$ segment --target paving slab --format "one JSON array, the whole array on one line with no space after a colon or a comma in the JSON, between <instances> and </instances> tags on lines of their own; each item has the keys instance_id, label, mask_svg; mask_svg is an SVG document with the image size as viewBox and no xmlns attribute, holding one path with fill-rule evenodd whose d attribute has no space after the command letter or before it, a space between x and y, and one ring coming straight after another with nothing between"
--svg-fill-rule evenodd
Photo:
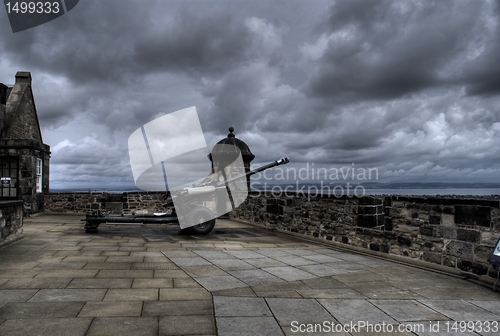
<instances>
[{"instance_id":1,"label":"paving slab","mask_svg":"<svg viewBox=\"0 0 500 336\"><path fill-rule=\"evenodd\" d=\"M415 300L370 300L371 303L383 311L394 319L400 322L425 321L449 320L449 318Z\"/></svg>"},{"instance_id":2,"label":"paving slab","mask_svg":"<svg viewBox=\"0 0 500 336\"><path fill-rule=\"evenodd\" d=\"M198 283L206 289L210 291L243 287L248 285L235 277L230 275L226 276L199 277L194 278Z\"/></svg>"},{"instance_id":3,"label":"paving slab","mask_svg":"<svg viewBox=\"0 0 500 336\"><path fill-rule=\"evenodd\" d=\"M0 302L25 302L27 301L34 296L37 291L36 289L4 289L0 290Z\"/></svg>"},{"instance_id":4,"label":"paving slab","mask_svg":"<svg viewBox=\"0 0 500 336\"><path fill-rule=\"evenodd\" d=\"M67 288L130 288L134 279L130 278L113 278L109 279L105 278L74 278L67 286Z\"/></svg>"},{"instance_id":5,"label":"paving slab","mask_svg":"<svg viewBox=\"0 0 500 336\"><path fill-rule=\"evenodd\" d=\"M284 267L268 267L261 269L276 276L286 281L290 281L301 280L305 279L316 278L316 276L312 274L290 266Z\"/></svg>"},{"instance_id":6,"label":"paving slab","mask_svg":"<svg viewBox=\"0 0 500 336\"><path fill-rule=\"evenodd\" d=\"M318 323L322 323L325 321L329 321L334 320L324 307L319 304L315 299L300 299L278 298L265 298L273 314L280 326L291 326L293 321L296 321L301 324Z\"/></svg>"},{"instance_id":7,"label":"paving slab","mask_svg":"<svg viewBox=\"0 0 500 336\"><path fill-rule=\"evenodd\" d=\"M238 287L240 288L227 289L223 290L211 291L211 292L213 296L225 296L238 297L242 296L247 297L254 297L257 295L256 294L251 288L247 287Z\"/></svg>"},{"instance_id":8,"label":"paving slab","mask_svg":"<svg viewBox=\"0 0 500 336\"><path fill-rule=\"evenodd\" d=\"M182 270L154 270L154 278L190 278L190 277L187 273Z\"/></svg>"},{"instance_id":9,"label":"paving slab","mask_svg":"<svg viewBox=\"0 0 500 336\"><path fill-rule=\"evenodd\" d=\"M171 278L153 278L149 279L138 278L134 279L132 284L132 288L170 288L174 287L174 280Z\"/></svg>"},{"instance_id":10,"label":"paving slab","mask_svg":"<svg viewBox=\"0 0 500 336\"><path fill-rule=\"evenodd\" d=\"M343 274L344 274L350 271L348 271L336 268L322 264L315 264L313 265L306 265L298 266L298 268L307 272L315 275L321 277Z\"/></svg>"},{"instance_id":11,"label":"paving slab","mask_svg":"<svg viewBox=\"0 0 500 336\"><path fill-rule=\"evenodd\" d=\"M187 266L193 266L208 265L212 265L208 261L200 257L195 257L179 258L171 257L170 260L180 267Z\"/></svg>"},{"instance_id":12,"label":"paving slab","mask_svg":"<svg viewBox=\"0 0 500 336\"><path fill-rule=\"evenodd\" d=\"M469 302L461 300L420 300L418 301L455 321L500 321L500 311L497 311L498 314L494 314Z\"/></svg>"},{"instance_id":13,"label":"paving slab","mask_svg":"<svg viewBox=\"0 0 500 336\"><path fill-rule=\"evenodd\" d=\"M130 270L132 266L133 262L88 262L84 267L84 269L97 270Z\"/></svg>"},{"instance_id":14,"label":"paving slab","mask_svg":"<svg viewBox=\"0 0 500 336\"><path fill-rule=\"evenodd\" d=\"M347 285L337 280L332 277L318 277L320 278L305 279L300 281L306 286L298 289L321 289L344 288L352 288Z\"/></svg>"},{"instance_id":15,"label":"paving slab","mask_svg":"<svg viewBox=\"0 0 500 336\"><path fill-rule=\"evenodd\" d=\"M210 292L202 288L160 288L160 300L178 301L183 300L211 300L212 298Z\"/></svg>"},{"instance_id":16,"label":"paving slab","mask_svg":"<svg viewBox=\"0 0 500 336\"><path fill-rule=\"evenodd\" d=\"M342 324L358 323L359 321L366 322L373 324L379 324L383 323L388 324L398 324L398 322L383 312L377 307L366 300L361 300L357 299L349 300L322 299L317 301L326 308L334 318Z\"/></svg>"},{"instance_id":17,"label":"paving slab","mask_svg":"<svg viewBox=\"0 0 500 336\"><path fill-rule=\"evenodd\" d=\"M236 259L223 259L213 260L212 263L220 268L225 271L233 271L240 270L257 269L254 266L241 260L234 258Z\"/></svg>"},{"instance_id":18,"label":"paving slab","mask_svg":"<svg viewBox=\"0 0 500 336\"><path fill-rule=\"evenodd\" d=\"M265 257L261 254L257 253L253 251L243 250L233 250L225 252L239 259L250 259L263 258Z\"/></svg>"},{"instance_id":19,"label":"paving slab","mask_svg":"<svg viewBox=\"0 0 500 336\"><path fill-rule=\"evenodd\" d=\"M287 265L277 260L268 257L262 256L261 258L251 259L245 259L245 262L249 264L258 268L270 267L277 266L287 266Z\"/></svg>"},{"instance_id":20,"label":"paving slab","mask_svg":"<svg viewBox=\"0 0 500 336\"><path fill-rule=\"evenodd\" d=\"M67 270L55 269L53 270L39 270L35 271L37 272L36 276L39 277L49 277L54 278L52 277L71 278L91 278L95 277L98 272L97 270Z\"/></svg>"},{"instance_id":21,"label":"paving slab","mask_svg":"<svg viewBox=\"0 0 500 336\"><path fill-rule=\"evenodd\" d=\"M188 316L159 316L159 335L210 335L215 334L215 325L213 315L190 315Z\"/></svg>"},{"instance_id":22,"label":"paving slab","mask_svg":"<svg viewBox=\"0 0 500 336\"><path fill-rule=\"evenodd\" d=\"M142 315L145 316L178 316L201 315L213 315L213 306L211 300L182 300L176 301L172 300L170 301L150 301L144 302L143 312Z\"/></svg>"},{"instance_id":23,"label":"paving slab","mask_svg":"<svg viewBox=\"0 0 500 336\"><path fill-rule=\"evenodd\" d=\"M158 300L158 288L133 288L131 289L109 289L104 297L104 301L115 301L119 302L130 301L145 301Z\"/></svg>"},{"instance_id":24,"label":"paving slab","mask_svg":"<svg viewBox=\"0 0 500 336\"><path fill-rule=\"evenodd\" d=\"M91 323L92 319L90 318L54 318L32 319L22 318L24 319L11 319L6 321L0 325L0 335L17 336L52 336L56 335L73 336L84 336L86 333Z\"/></svg>"},{"instance_id":25,"label":"paving slab","mask_svg":"<svg viewBox=\"0 0 500 336\"><path fill-rule=\"evenodd\" d=\"M283 263L291 266L295 266L312 265L317 264L318 263L312 260L293 255L289 255L287 256L282 256L270 257L272 258Z\"/></svg>"},{"instance_id":26,"label":"paving slab","mask_svg":"<svg viewBox=\"0 0 500 336\"><path fill-rule=\"evenodd\" d=\"M100 270L97 275L96 277L99 278L153 278L153 274L154 274L153 270Z\"/></svg>"},{"instance_id":27,"label":"paving slab","mask_svg":"<svg viewBox=\"0 0 500 336\"><path fill-rule=\"evenodd\" d=\"M270 317L216 317L217 324L218 336L252 336L256 335L269 336L273 336L284 335L280 327L274 318Z\"/></svg>"},{"instance_id":28,"label":"paving slab","mask_svg":"<svg viewBox=\"0 0 500 336\"><path fill-rule=\"evenodd\" d=\"M253 270L247 270L233 271L229 271L229 273L238 279L250 286L255 286L272 283L284 282L284 280L262 270L257 269Z\"/></svg>"},{"instance_id":29,"label":"paving slab","mask_svg":"<svg viewBox=\"0 0 500 336\"><path fill-rule=\"evenodd\" d=\"M78 317L97 317L120 316L124 317L127 316L141 316L142 314L143 302L139 301L134 302L87 302L82 309L78 315Z\"/></svg>"},{"instance_id":30,"label":"paving slab","mask_svg":"<svg viewBox=\"0 0 500 336\"><path fill-rule=\"evenodd\" d=\"M201 287L201 285L193 279L189 278L173 278L174 287L179 288L192 288Z\"/></svg>"},{"instance_id":31,"label":"paving slab","mask_svg":"<svg viewBox=\"0 0 500 336\"><path fill-rule=\"evenodd\" d=\"M205 250L197 251L199 250L194 250L193 252L198 255L209 261L223 259L235 259L235 257L229 253L225 251L215 251Z\"/></svg>"},{"instance_id":32,"label":"paving slab","mask_svg":"<svg viewBox=\"0 0 500 336\"><path fill-rule=\"evenodd\" d=\"M43 262L34 267L34 270L43 269L83 269L83 267L88 263L85 261L73 262L69 262L63 261L65 262Z\"/></svg>"},{"instance_id":33,"label":"paving slab","mask_svg":"<svg viewBox=\"0 0 500 336\"><path fill-rule=\"evenodd\" d=\"M215 317L253 317L265 316L272 317L272 314L263 298L251 297L238 297L216 296L214 298Z\"/></svg>"},{"instance_id":34,"label":"paving slab","mask_svg":"<svg viewBox=\"0 0 500 336\"><path fill-rule=\"evenodd\" d=\"M80 311L84 304L84 302L25 302L21 303L9 303L0 309L0 319L39 318L71 317L76 317Z\"/></svg>"},{"instance_id":35,"label":"paving slab","mask_svg":"<svg viewBox=\"0 0 500 336\"><path fill-rule=\"evenodd\" d=\"M366 296L352 289L348 288L334 288L330 289L319 289L297 290L297 291L302 297L307 298L314 298L321 299L325 298L342 299L340 298L349 299L366 299Z\"/></svg>"},{"instance_id":36,"label":"paving slab","mask_svg":"<svg viewBox=\"0 0 500 336\"><path fill-rule=\"evenodd\" d=\"M218 267L213 265L203 265L201 266L187 266L183 267L183 270L192 277L197 277L218 276L226 276L229 274Z\"/></svg>"},{"instance_id":37,"label":"paving slab","mask_svg":"<svg viewBox=\"0 0 500 336\"><path fill-rule=\"evenodd\" d=\"M93 319L92 323L86 335L89 336L105 336L114 335L149 336L158 335L158 317L99 317Z\"/></svg>"},{"instance_id":38,"label":"paving slab","mask_svg":"<svg viewBox=\"0 0 500 336\"><path fill-rule=\"evenodd\" d=\"M137 263L133 263L131 269L142 270L175 270L180 269L174 263L170 262L151 262L143 261L145 262Z\"/></svg>"},{"instance_id":39,"label":"paving slab","mask_svg":"<svg viewBox=\"0 0 500 336\"><path fill-rule=\"evenodd\" d=\"M279 290L273 291L261 291L255 290L255 294L260 297L267 298L303 298L303 296L299 294L296 290L285 290L277 291Z\"/></svg>"},{"instance_id":40,"label":"paving slab","mask_svg":"<svg viewBox=\"0 0 500 336\"><path fill-rule=\"evenodd\" d=\"M78 302L93 301L101 301L106 293L107 289L40 289L28 302L39 302L62 301L74 301Z\"/></svg>"}]
</instances>

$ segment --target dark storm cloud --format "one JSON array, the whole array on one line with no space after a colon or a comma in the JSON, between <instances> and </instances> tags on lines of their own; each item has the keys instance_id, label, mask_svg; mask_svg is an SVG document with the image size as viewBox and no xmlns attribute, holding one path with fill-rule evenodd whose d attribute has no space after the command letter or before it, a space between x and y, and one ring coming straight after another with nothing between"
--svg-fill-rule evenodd
<instances>
[{"instance_id":1,"label":"dark storm cloud","mask_svg":"<svg viewBox=\"0 0 500 336\"><path fill-rule=\"evenodd\" d=\"M443 72L447 63L462 53L468 42L482 22L480 18L480 5L476 2L441 1L433 2L347 1L336 1L329 9L329 15L324 33L326 45L317 68L310 81L310 94L325 97L339 96L349 99L385 99L399 97L405 94L417 92L422 89L436 86L443 82L449 74Z\"/></svg>"},{"instance_id":2,"label":"dark storm cloud","mask_svg":"<svg viewBox=\"0 0 500 336\"><path fill-rule=\"evenodd\" d=\"M145 34L141 34L134 46L135 51L133 56L135 64L140 64L140 69L146 71L177 71L191 73L198 78L204 74L217 73L221 74L233 67L233 63L237 64L247 59L249 40L248 32L239 24L233 20L230 14L223 11L199 12L189 12L183 8L179 14L164 22L154 24Z\"/></svg>"},{"instance_id":3,"label":"dark storm cloud","mask_svg":"<svg viewBox=\"0 0 500 336\"><path fill-rule=\"evenodd\" d=\"M488 38L487 42L481 47L484 49L480 55L464 68L463 75L460 79L467 83L467 92L471 95L496 95L500 93L500 64L498 60L500 53L500 26L498 22L500 19L500 1L494 1L494 7L492 11L493 14L486 31L482 33Z\"/></svg>"},{"instance_id":4,"label":"dark storm cloud","mask_svg":"<svg viewBox=\"0 0 500 336\"><path fill-rule=\"evenodd\" d=\"M234 22L230 14L222 8L214 9L200 1L197 8L190 8L193 3L152 1L148 1L147 5L141 2L109 1L85 1L78 7L78 12L33 29L17 34L5 34L7 38L0 42L3 50L9 55L14 55L31 68L39 68L68 78L75 84L117 82L127 84L127 81L136 81L135 77L153 72L173 71L202 73L227 69L234 62L238 62L246 58L247 34L240 23ZM172 3L177 4L171 8Z\"/></svg>"}]
</instances>

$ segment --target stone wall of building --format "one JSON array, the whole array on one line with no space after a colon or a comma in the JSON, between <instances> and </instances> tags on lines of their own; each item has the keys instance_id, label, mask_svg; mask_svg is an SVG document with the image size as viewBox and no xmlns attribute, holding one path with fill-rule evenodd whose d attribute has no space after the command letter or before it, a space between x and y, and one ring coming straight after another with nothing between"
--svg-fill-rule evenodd
<instances>
[{"instance_id":1,"label":"stone wall of building","mask_svg":"<svg viewBox=\"0 0 500 336\"><path fill-rule=\"evenodd\" d=\"M21 237L23 233L23 218L22 214L23 208L23 201L0 201L0 246L4 245L13 241Z\"/></svg>"},{"instance_id":2,"label":"stone wall of building","mask_svg":"<svg viewBox=\"0 0 500 336\"><path fill-rule=\"evenodd\" d=\"M19 139L0 139L0 156L5 157L15 157L19 159L19 172L18 189L19 197L25 204L26 211L34 213L43 211L44 203L44 194L36 192L36 165L37 159L42 159L43 164L42 173L42 192L47 192L49 189L49 170L50 154L49 147L45 145L41 145L37 142L33 140Z\"/></svg>"},{"instance_id":3,"label":"stone wall of building","mask_svg":"<svg viewBox=\"0 0 500 336\"><path fill-rule=\"evenodd\" d=\"M256 224L336 242L351 246L453 268L463 272L496 277L496 271L486 261L500 235L500 201L450 198L432 198L395 196L382 198L366 197L309 197L302 195L293 195L274 197L269 194L251 193L245 202L229 214L232 218L252 224ZM86 213L93 210L100 210L105 213L121 214L163 212L163 192L130 192L121 194L97 193L45 193L45 212Z\"/></svg>"}]
</instances>

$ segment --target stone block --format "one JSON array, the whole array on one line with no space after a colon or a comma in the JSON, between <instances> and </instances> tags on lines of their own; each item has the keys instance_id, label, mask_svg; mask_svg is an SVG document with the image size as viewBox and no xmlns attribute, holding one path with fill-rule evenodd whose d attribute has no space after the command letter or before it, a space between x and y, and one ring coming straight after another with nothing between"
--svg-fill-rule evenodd
<instances>
[{"instance_id":1,"label":"stone block","mask_svg":"<svg viewBox=\"0 0 500 336\"><path fill-rule=\"evenodd\" d=\"M425 251L421 256L421 258L422 260L436 264L441 264L442 261L442 257L441 253L440 253Z\"/></svg>"},{"instance_id":2,"label":"stone block","mask_svg":"<svg viewBox=\"0 0 500 336\"><path fill-rule=\"evenodd\" d=\"M424 225L419 228L420 235L421 234L427 236L433 236L434 226L428 225Z\"/></svg>"},{"instance_id":3,"label":"stone block","mask_svg":"<svg viewBox=\"0 0 500 336\"><path fill-rule=\"evenodd\" d=\"M468 260L458 259L457 266L457 268L461 269L463 271L467 272L471 272L478 275L484 275L488 273L488 266L484 264L479 263L470 261Z\"/></svg>"},{"instance_id":4,"label":"stone block","mask_svg":"<svg viewBox=\"0 0 500 336\"><path fill-rule=\"evenodd\" d=\"M441 237L451 239L455 239L456 237L456 228L454 227L448 227L438 226L436 227L435 228L434 235L437 237Z\"/></svg>"},{"instance_id":5,"label":"stone block","mask_svg":"<svg viewBox=\"0 0 500 336\"><path fill-rule=\"evenodd\" d=\"M450 214L444 214L444 212L441 216L441 225L444 226L452 227L456 227L454 216Z\"/></svg>"},{"instance_id":6,"label":"stone block","mask_svg":"<svg viewBox=\"0 0 500 336\"><path fill-rule=\"evenodd\" d=\"M383 202L382 199L379 199L374 197L368 196L364 196L366 197L360 197L358 201L358 205L382 205Z\"/></svg>"},{"instance_id":7,"label":"stone block","mask_svg":"<svg viewBox=\"0 0 500 336\"><path fill-rule=\"evenodd\" d=\"M469 242L474 243L479 243L481 235L480 236L480 231L476 230L464 229L460 228L456 230L457 234L457 240Z\"/></svg>"},{"instance_id":8,"label":"stone block","mask_svg":"<svg viewBox=\"0 0 500 336\"><path fill-rule=\"evenodd\" d=\"M446 247L446 253L459 258L469 259L473 259L473 244L467 242L455 241L451 241Z\"/></svg>"},{"instance_id":9,"label":"stone block","mask_svg":"<svg viewBox=\"0 0 500 336\"><path fill-rule=\"evenodd\" d=\"M371 227L380 226L384 225L384 216L385 215L382 214L378 215L358 215L357 218L357 226L364 227Z\"/></svg>"},{"instance_id":10,"label":"stone block","mask_svg":"<svg viewBox=\"0 0 500 336\"><path fill-rule=\"evenodd\" d=\"M441 216L430 215L429 218L429 223L432 224L440 224L441 222Z\"/></svg>"},{"instance_id":11,"label":"stone block","mask_svg":"<svg viewBox=\"0 0 500 336\"><path fill-rule=\"evenodd\" d=\"M488 231L484 231L482 232L481 233L481 243L482 245L491 246L495 246L499 237L499 234L497 233L492 232Z\"/></svg>"},{"instance_id":12,"label":"stone block","mask_svg":"<svg viewBox=\"0 0 500 336\"><path fill-rule=\"evenodd\" d=\"M385 216L384 219L384 229L387 231L392 231L393 229L393 225L392 218L387 216Z\"/></svg>"},{"instance_id":13,"label":"stone block","mask_svg":"<svg viewBox=\"0 0 500 336\"><path fill-rule=\"evenodd\" d=\"M444 256L443 259L443 265L450 267L456 268L456 258L454 257L448 256Z\"/></svg>"},{"instance_id":14,"label":"stone block","mask_svg":"<svg viewBox=\"0 0 500 336\"><path fill-rule=\"evenodd\" d=\"M445 214L449 214L453 215L455 212L455 211L454 207L449 206L445 206L443 209L443 211Z\"/></svg>"},{"instance_id":15,"label":"stone block","mask_svg":"<svg viewBox=\"0 0 500 336\"><path fill-rule=\"evenodd\" d=\"M442 206L438 205L432 207L432 211L440 213L444 211L443 210Z\"/></svg>"},{"instance_id":16,"label":"stone block","mask_svg":"<svg viewBox=\"0 0 500 336\"><path fill-rule=\"evenodd\" d=\"M398 243L402 245L411 246L412 244L412 240L410 238L402 236L398 236L397 241L398 239Z\"/></svg>"},{"instance_id":17,"label":"stone block","mask_svg":"<svg viewBox=\"0 0 500 336\"><path fill-rule=\"evenodd\" d=\"M460 205L455 205L455 223L463 225L476 225L486 227L491 227L491 207L480 206Z\"/></svg>"},{"instance_id":18,"label":"stone block","mask_svg":"<svg viewBox=\"0 0 500 336\"><path fill-rule=\"evenodd\" d=\"M480 245L476 245L474 248L474 260L478 262L487 263L489 257L492 252L493 248Z\"/></svg>"}]
</instances>

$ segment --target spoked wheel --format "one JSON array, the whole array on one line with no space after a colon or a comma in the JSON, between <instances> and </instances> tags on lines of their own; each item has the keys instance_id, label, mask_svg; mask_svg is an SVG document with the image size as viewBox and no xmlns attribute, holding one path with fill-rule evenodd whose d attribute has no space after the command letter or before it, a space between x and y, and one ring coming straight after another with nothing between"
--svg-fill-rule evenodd
<instances>
[{"instance_id":1,"label":"spoked wheel","mask_svg":"<svg viewBox=\"0 0 500 336\"><path fill-rule=\"evenodd\" d=\"M215 220L212 212L208 208L200 206L192 209L188 216L189 222L192 223L197 223L197 224L188 228L190 233L198 235L205 235L211 232L215 225Z\"/></svg>"}]
</instances>

